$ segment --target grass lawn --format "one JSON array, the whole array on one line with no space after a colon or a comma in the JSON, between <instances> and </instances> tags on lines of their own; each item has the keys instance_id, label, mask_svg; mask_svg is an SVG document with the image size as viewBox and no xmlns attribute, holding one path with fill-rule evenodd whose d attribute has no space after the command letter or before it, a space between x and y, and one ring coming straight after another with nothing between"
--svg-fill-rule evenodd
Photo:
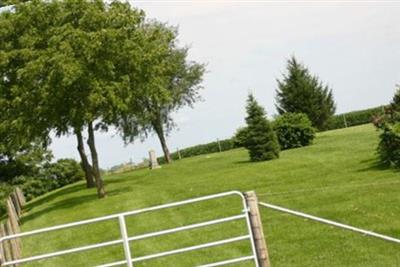
<instances>
[{"instance_id":1,"label":"grass lawn","mask_svg":"<svg viewBox=\"0 0 400 267\"><path fill-rule=\"evenodd\" d=\"M157 170L142 170L105 177L108 198L100 200L96 198L95 190L86 189L83 182L71 185L34 200L27 205L22 226L24 231L146 207L229 190L255 190L262 201L305 212L314 215L400 238L400 172L379 167L376 163L377 132L369 125L320 133L312 146L282 152L279 160L257 163L249 163L246 150L240 149L181 160ZM400 266L400 245L392 243L273 211L261 207L264 229L273 266ZM230 198L128 218L127 222L129 235L133 235L177 226L230 215L240 212L238 198ZM96 242L120 239L116 220L22 239L24 256L29 256ZM226 224L131 243L133 256L139 256L244 234L245 228L243 222L232 222ZM248 243L243 241L232 244L140 263L134 266L191 266L250 254ZM111 262L124 259L122 245L37 262L27 266L85 266ZM253 266L249 263L234 266Z\"/></svg>"}]
</instances>

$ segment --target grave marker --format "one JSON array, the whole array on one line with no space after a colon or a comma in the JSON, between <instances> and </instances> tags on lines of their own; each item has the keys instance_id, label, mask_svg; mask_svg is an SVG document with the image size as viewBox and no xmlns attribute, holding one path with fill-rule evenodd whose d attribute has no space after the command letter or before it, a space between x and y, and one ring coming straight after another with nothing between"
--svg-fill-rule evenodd
<instances>
[{"instance_id":1,"label":"grave marker","mask_svg":"<svg viewBox=\"0 0 400 267\"><path fill-rule=\"evenodd\" d=\"M150 169L154 169L161 168L161 167L158 162L157 159L156 155L154 150L150 150L149 153L149 167Z\"/></svg>"}]
</instances>

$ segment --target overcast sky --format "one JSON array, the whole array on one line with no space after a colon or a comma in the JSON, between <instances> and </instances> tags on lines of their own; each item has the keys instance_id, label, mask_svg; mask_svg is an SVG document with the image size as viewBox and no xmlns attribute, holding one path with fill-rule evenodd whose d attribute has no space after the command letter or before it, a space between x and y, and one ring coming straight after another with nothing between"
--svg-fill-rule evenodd
<instances>
[{"instance_id":1,"label":"overcast sky","mask_svg":"<svg viewBox=\"0 0 400 267\"><path fill-rule=\"evenodd\" d=\"M400 2L388 1L365 2L359 1L345 2L341 1L320 3L310 2L281 2L245 1L237 2L217 1L133 1L133 5L144 10L149 18L153 18L179 27L179 39L181 44L190 46L190 59L207 64L207 73L204 79L204 89L201 94L205 101L196 104L194 109L183 109L174 116L179 129L172 132L168 140L171 151L193 145L230 137L236 129L244 124L246 96L250 90L265 108L269 116L275 115L274 99L277 80L285 70L286 60L293 54L333 89L338 113L377 106L388 103L393 95L396 84L400 84ZM139 142L125 147L118 134L111 132L97 135L97 144L102 168L108 168L114 165L132 160L136 162L147 156L149 149L155 149L158 155L162 153L157 137L152 136L143 143ZM78 159L75 140L72 136L53 140L52 149L56 158L72 157Z\"/></svg>"}]
</instances>

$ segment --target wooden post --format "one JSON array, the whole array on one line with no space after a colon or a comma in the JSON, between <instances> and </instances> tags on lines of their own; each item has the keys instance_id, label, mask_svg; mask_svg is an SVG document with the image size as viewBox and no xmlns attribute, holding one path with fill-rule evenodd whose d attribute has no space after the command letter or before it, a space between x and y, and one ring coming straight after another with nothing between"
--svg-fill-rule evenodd
<instances>
[{"instance_id":1,"label":"wooden post","mask_svg":"<svg viewBox=\"0 0 400 267\"><path fill-rule=\"evenodd\" d=\"M258 207L258 200L255 191L250 191L245 193L246 200L250 215L250 221L253 235L255 240L255 244L258 262L260 267L271 267L265 238L264 236L261 218L260 213Z\"/></svg>"},{"instance_id":2,"label":"wooden post","mask_svg":"<svg viewBox=\"0 0 400 267\"><path fill-rule=\"evenodd\" d=\"M15 234L20 233L20 229L19 224L18 217L12 202L11 198L8 198L6 202L7 211L8 215L8 218L6 226L7 231L7 235L11 235ZM11 253L10 253L13 260L20 259L21 255L21 247L22 249L21 240L19 239L12 239L9 241L10 247ZM14 265L17 266L19 265Z\"/></svg>"},{"instance_id":3,"label":"wooden post","mask_svg":"<svg viewBox=\"0 0 400 267\"><path fill-rule=\"evenodd\" d=\"M220 141L218 138L217 140L219 151L220 152L222 152L221 143L220 145Z\"/></svg>"},{"instance_id":4,"label":"wooden post","mask_svg":"<svg viewBox=\"0 0 400 267\"><path fill-rule=\"evenodd\" d=\"M348 126L346 118L346 116L347 115L343 114L344 125L346 129Z\"/></svg>"},{"instance_id":5,"label":"wooden post","mask_svg":"<svg viewBox=\"0 0 400 267\"><path fill-rule=\"evenodd\" d=\"M16 224L18 225L18 216L16 211L12 200L10 196L6 201L6 206L8 217L11 221L14 230L15 229L16 229L15 223Z\"/></svg>"},{"instance_id":6,"label":"wooden post","mask_svg":"<svg viewBox=\"0 0 400 267\"><path fill-rule=\"evenodd\" d=\"M0 245L2 245L1 250L2 248L2 257L3 262L8 261L14 260L12 258L11 252L11 248L10 243L9 241L5 241ZM0 231L2 236L6 236L7 234L7 228L5 224L1 224L0 227Z\"/></svg>"},{"instance_id":7,"label":"wooden post","mask_svg":"<svg viewBox=\"0 0 400 267\"><path fill-rule=\"evenodd\" d=\"M17 239L13 239L9 240L9 249L10 249L9 253L11 258L9 259L14 260L20 259L21 254L20 251L19 243ZM7 235L12 235L16 233L12 224L10 218L7 220L6 229ZM13 265L14 267L18 267L19 265L15 264L17 265Z\"/></svg>"},{"instance_id":8,"label":"wooden post","mask_svg":"<svg viewBox=\"0 0 400 267\"><path fill-rule=\"evenodd\" d=\"M4 262L6 261L5 256L4 246L3 243L5 242L0 242L0 267L1 267ZM0 238L5 236L6 235L5 232L4 226L2 223L0 226Z\"/></svg>"},{"instance_id":9,"label":"wooden post","mask_svg":"<svg viewBox=\"0 0 400 267\"><path fill-rule=\"evenodd\" d=\"M177 148L177 152L179 160L181 160L182 159L181 155L180 150L181 149Z\"/></svg>"},{"instance_id":10,"label":"wooden post","mask_svg":"<svg viewBox=\"0 0 400 267\"><path fill-rule=\"evenodd\" d=\"M10 195L11 202L13 205L17 215L18 219L19 220L21 216L22 212L22 210L20 204L20 200L19 202L18 197L16 193L14 192L13 191Z\"/></svg>"},{"instance_id":11,"label":"wooden post","mask_svg":"<svg viewBox=\"0 0 400 267\"><path fill-rule=\"evenodd\" d=\"M18 197L18 199L20 203L21 208L23 208L25 206L26 202L26 200L22 190L18 187L16 187L15 192Z\"/></svg>"}]
</instances>

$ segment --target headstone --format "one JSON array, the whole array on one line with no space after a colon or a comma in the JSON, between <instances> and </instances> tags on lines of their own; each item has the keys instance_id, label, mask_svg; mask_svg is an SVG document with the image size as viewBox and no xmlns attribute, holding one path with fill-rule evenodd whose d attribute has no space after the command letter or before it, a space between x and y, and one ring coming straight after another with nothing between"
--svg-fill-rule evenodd
<instances>
[{"instance_id":1,"label":"headstone","mask_svg":"<svg viewBox=\"0 0 400 267\"><path fill-rule=\"evenodd\" d=\"M157 159L156 155L154 150L150 150L149 153L149 167L150 169L154 169L161 168L161 167L158 162Z\"/></svg>"}]
</instances>

